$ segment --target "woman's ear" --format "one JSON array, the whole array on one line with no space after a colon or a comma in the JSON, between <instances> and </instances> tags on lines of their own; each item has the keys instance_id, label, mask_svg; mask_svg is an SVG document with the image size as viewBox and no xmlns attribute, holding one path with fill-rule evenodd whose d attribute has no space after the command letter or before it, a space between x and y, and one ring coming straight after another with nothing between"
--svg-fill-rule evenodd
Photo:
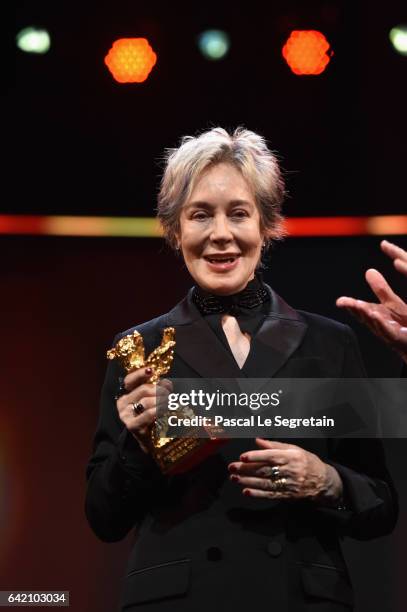
<instances>
[{"instance_id":1,"label":"woman's ear","mask_svg":"<svg viewBox=\"0 0 407 612\"><path fill-rule=\"evenodd\" d=\"M269 244L272 237L270 234L270 232L264 231L264 232L262 235L262 242L261 251L263 252Z\"/></svg>"},{"instance_id":2,"label":"woman's ear","mask_svg":"<svg viewBox=\"0 0 407 612\"><path fill-rule=\"evenodd\" d=\"M179 250L180 245L180 241L179 226L176 226L173 230L171 238L171 245L175 250Z\"/></svg>"}]
</instances>

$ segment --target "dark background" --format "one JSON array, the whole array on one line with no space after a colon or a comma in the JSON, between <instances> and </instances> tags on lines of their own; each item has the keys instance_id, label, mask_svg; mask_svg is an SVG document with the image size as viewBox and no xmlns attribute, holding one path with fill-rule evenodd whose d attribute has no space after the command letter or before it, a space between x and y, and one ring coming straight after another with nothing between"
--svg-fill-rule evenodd
<instances>
[{"instance_id":1,"label":"dark background","mask_svg":"<svg viewBox=\"0 0 407 612\"><path fill-rule=\"evenodd\" d=\"M33 23L48 28L52 39L51 51L40 57L17 51L15 77L8 98L17 115L11 133L16 146L16 167L23 170L23 179L10 191L15 195L3 204L5 213L79 214L149 216L153 213L163 150L177 144L180 137L216 125L232 128L242 124L264 135L281 157L291 195L286 207L287 215L395 214L405 211L405 95L406 58L394 52L388 38L389 30L407 18L406 4L392 0L383 3L330 1L223 2L208 0L204 2L60 1L31 0L18 3L16 30ZM145 83L118 85L102 62L114 39L131 36L146 36L159 58ZM318 77L298 77L292 73L280 52L292 29L321 29L335 52L325 72ZM200 54L196 44L196 36L210 26L226 30L231 38L231 50L222 62L209 62Z\"/></svg>"},{"instance_id":2,"label":"dark background","mask_svg":"<svg viewBox=\"0 0 407 612\"><path fill-rule=\"evenodd\" d=\"M280 154L290 193L285 209L287 216L400 214L405 212L405 112L402 92L407 60L393 51L388 40L388 29L407 19L398 2L274 2L266 7L261 3L45 2L17 2L16 24L10 28L9 42L17 67L4 81L9 112L5 112L4 131L8 130L10 158L17 169L17 181L6 172L1 210L8 214L153 215L164 147L175 146L181 136L215 125L234 127L241 123L263 135ZM83 509L85 486L84 473L98 414L98 396L106 364L104 355L115 333L162 313L182 298L191 281L182 264L159 239L12 237L0 238L2 305L2 391L0 433L0 589L71 590L71 609L76 612L114 611L131 536L121 544L99 543L86 524ZM400 360L334 304L341 294L372 299L362 275L369 266L380 269L400 294L406 293L404 283L379 249L380 237L289 239L272 250L265 279L292 305L350 323L357 333L370 376L399 376ZM407 520L406 441L387 441L388 461L400 493L401 517L393 535L367 543L347 542L346 548L361 612L406 610L407 598L404 575ZM147 36L159 58L148 80L142 85L118 85L102 62L114 39L124 36ZM281 58L281 49L292 28L321 29L332 45L335 53L325 73L318 77L296 77ZM195 45L196 35L207 27L225 28L231 38L231 50L225 60L211 64L200 55ZM48 55L37 57L14 51L14 36L19 29L35 23L50 30L53 45ZM396 237L395 242L407 248L406 238Z\"/></svg>"}]
</instances>

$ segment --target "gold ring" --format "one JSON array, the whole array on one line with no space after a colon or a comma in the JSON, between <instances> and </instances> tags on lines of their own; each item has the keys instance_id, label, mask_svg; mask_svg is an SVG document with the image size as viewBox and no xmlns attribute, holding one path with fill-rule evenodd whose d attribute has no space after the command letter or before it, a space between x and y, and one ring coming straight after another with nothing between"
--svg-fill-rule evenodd
<instances>
[{"instance_id":1,"label":"gold ring","mask_svg":"<svg viewBox=\"0 0 407 612\"><path fill-rule=\"evenodd\" d=\"M272 491L281 491L285 489L287 481L286 478L280 478L275 480L269 479L269 489Z\"/></svg>"},{"instance_id":2,"label":"gold ring","mask_svg":"<svg viewBox=\"0 0 407 612\"><path fill-rule=\"evenodd\" d=\"M286 486L287 481L286 478L283 477L276 480L275 483L277 486L277 490L284 490Z\"/></svg>"}]
</instances>

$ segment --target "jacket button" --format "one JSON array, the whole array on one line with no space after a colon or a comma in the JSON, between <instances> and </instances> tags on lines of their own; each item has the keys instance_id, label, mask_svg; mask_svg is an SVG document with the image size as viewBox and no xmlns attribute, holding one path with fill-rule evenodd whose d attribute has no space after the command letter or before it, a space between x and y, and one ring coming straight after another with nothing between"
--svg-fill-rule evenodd
<instances>
[{"instance_id":1,"label":"jacket button","mask_svg":"<svg viewBox=\"0 0 407 612\"><path fill-rule=\"evenodd\" d=\"M278 557L281 554L282 550L282 546L279 542L275 541L269 541L267 545L267 550L270 556L274 557Z\"/></svg>"},{"instance_id":2,"label":"jacket button","mask_svg":"<svg viewBox=\"0 0 407 612\"><path fill-rule=\"evenodd\" d=\"M220 561L222 558L222 552L220 548L216 547L211 547L207 549L206 553L207 555L207 559L210 561Z\"/></svg>"}]
</instances>

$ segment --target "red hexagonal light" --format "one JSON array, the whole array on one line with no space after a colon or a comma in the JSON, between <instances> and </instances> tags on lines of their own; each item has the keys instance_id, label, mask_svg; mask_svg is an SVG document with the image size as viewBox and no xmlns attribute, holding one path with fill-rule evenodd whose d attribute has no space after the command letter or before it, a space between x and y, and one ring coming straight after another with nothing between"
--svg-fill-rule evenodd
<instances>
[{"instance_id":1,"label":"red hexagonal light","mask_svg":"<svg viewBox=\"0 0 407 612\"><path fill-rule=\"evenodd\" d=\"M324 71L333 53L332 51L328 53L330 46L326 38L321 32L314 30L294 30L290 35L282 50L283 56L293 73L300 75L319 75Z\"/></svg>"},{"instance_id":2,"label":"red hexagonal light","mask_svg":"<svg viewBox=\"0 0 407 612\"><path fill-rule=\"evenodd\" d=\"M104 60L106 65L116 81L120 83L131 83L135 82L140 83L146 80L157 60L157 57L146 38L123 38L115 41Z\"/></svg>"}]
</instances>

